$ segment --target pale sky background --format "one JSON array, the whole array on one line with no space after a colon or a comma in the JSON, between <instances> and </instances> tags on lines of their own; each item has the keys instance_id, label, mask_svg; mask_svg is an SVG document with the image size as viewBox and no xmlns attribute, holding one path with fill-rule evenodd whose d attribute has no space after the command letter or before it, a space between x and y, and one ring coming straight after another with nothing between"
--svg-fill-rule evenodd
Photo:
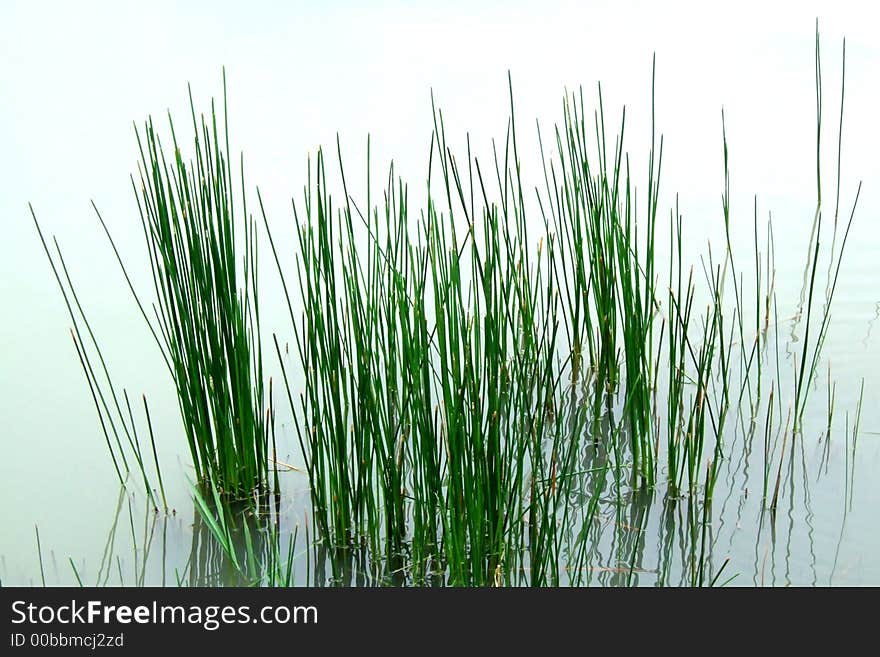
<instances>
[{"instance_id":1,"label":"pale sky background","mask_svg":"<svg viewBox=\"0 0 880 657\"><path fill-rule=\"evenodd\" d=\"M797 241L807 232L815 201L814 25L821 22L825 92L825 167L832 180L838 111L842 38L847 38L847 89L842 198L848 208L859 179L865 181L854 242L864 247L846 263L863 295L842 302L844 311L867 321L880 295L875 291L880 207L880 124L876 119L880 96L880 11L874 2L405 2L45 2L0 0L0 379L0 516L5 524L0 550L14 564L27 562L30 546L17 547L10 538L40 523L63 553L66 532L81 520L78 509L105 510L112 473L67 332L69 322L26 208L31 201L47 231L57 234L95 322L103 331L118 378L136 392L147 391L167 413L159 422L172 430L176 423L173 396L88 202L94 198L130 259L143 265L143 238L129 181L137 153L131 122L152 114L162 123L168 107L187 129L187 81L201 109L221 91L221 66L228 72L232 149L245 151L248 184L261 186L273 224L290 229L290 196L301 194L307 156L322 144L334 153L337 131L351 167L355 190L369 132L378 180L393 155L397 172L410 182L415 209L422 202L431 127L430 90L444 111L452 145L462 146L468 130L477 156L491 157L491 138L503 139L507 116L507 71L512 73L522 156L529 185L542 184L538 171L528 166L536 154L535 119L548 131L561 117L562 94L582 84L591 110L600 79L611 132L623 105L627 106L627 144L638 168L647 158L652 54L657 56L656 128L665 135L662 208L666 211L679 191L682 211L698 232L718 222L722 187L721 108L726 108L735 210L750 237L752 194L779 219L779 242ZM46 502L35 511L34 495Z\"/></svg>"}]
</instances>

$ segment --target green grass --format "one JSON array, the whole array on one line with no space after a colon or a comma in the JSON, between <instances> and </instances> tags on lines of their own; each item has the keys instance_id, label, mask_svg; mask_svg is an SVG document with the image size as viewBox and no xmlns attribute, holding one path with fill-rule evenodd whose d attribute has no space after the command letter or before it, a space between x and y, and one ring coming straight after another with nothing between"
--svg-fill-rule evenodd
<instances>
[{"instance_id":1,"label":"green grass","mask_svg":"<svg viewBox=\"0 0 880 657\"><path fill-rule=\"evenodd\" d=\"M268 490L270 426L267 421L257 291L258 260L255 224L247 209L243 156L239 166L240 181L235 180L230 152L224 75L223 115L219 117L212 102L210 116L197 118L191 97L194 160L184 160L171 117L168 117L173 149L169 164L151 119L137 133L140 152L139 180L131 180L139 196L138 206L148 247L158 311L153 329L176 386L180 410L198 481L215 483L227 494L243 497L255 489Z\"/></svg>"},{"instance_id":2,"label":"green grass","mask_svg":"<svg viewBox=\"0 0 880 657\"><path fill-rule=\"evenodd\" d=\"M147 304L136 291L127 267L97 206L92 204L137 305L154 338L175 386L183 427L198 482L217 486L224 494L236 499L271 490L269 443L273 440L272 409L268 408L260 334L256 222L248 212L243 157L239 161L238 177L234 173L230 152L224 72L223 112L219 115L212 100L210 116L197 116L191 93L190 101L193 135L191 160L185 160L170 113L167 120L173 150L167 155L151 118L135 129L140 157L137 177L132 179L152 277L154 300ZM137 435L137 425L126 390L119 396L99 344L80 302L57 241L51 251L31 206L32 217L73 323L72 336L120 483L126 480L134 460L148 496L168 509L148 406L144 396L144 415L151 443L154 474L149 474ZM151 484L153 475L158 482L158 494Z\"/></svg>"},{"instance_id":3,"label":"green grass","mask_svg":"<svg viewBox=\"0 0 880 657\"><path fill-rule=\"evenodd\" d=\"M532 584L572 582L603 491L620 501L640 491L686 502L694 584L718 583L703 567L713 495L721 464L729 455L725 429L729 418L745 427L765 407L765 505L776 508L782 463L791 452L830 316L831 301L850 224L833 259L818 339L811 339L813 285L820 252L818 221L807 265L810 275L802 352L791 396L792 423L777 440L783 392L777 345L776 372L767 361L771 307L775 315L772 224L761 241L756 200L752 222L753 302L747 301L745 276L733 254L728 142L723 128L725 250L717 263L710 249L702 261L702 278L682 262L684 231L678 208L669 217L669 263L659 263L656 242L663 139L656 136L652 110L651 144L641 204L624 145L625 113L615 138L608 139L602 93L589 128L582 91L565 97L562 124L554 130L556 154L548 154L538 130L544 184L526 204L511 86L509 128L488 166L469 151L459 160L448 145L442 112L435 109L425 206L414 219L408 186L389 169L380 203L372 200L367 145L367 197L363 212L348 189L340 146L335 151L342 196L335 204L322 151L300 202L294 202L298 288L289 287L271 233L270 238L286 293L304 376L302 392L292 390L289 373L284 375L311 481L312 506L321 538L339 549L368 545L376 557L392 561L406 555L413 581L422 581L437 567L455 584L485 585L526 580ZM582 467L589 449L608 456L601 468ZM821 83L817 34L817 124L821 132ZM594 496L571 500L586 479ZM665 291L658 283L662 270L668 271Z\"/></svg>"},{"instance_id":4,"label":"green grass","mask_svg":"<svg viewBox=\"0 0 880 657\"><path fill-rule=\"evenodd\" d=\"M551 151L537 127L541 184L530 189L522 166L512 80L507 130L486 159L453 151L441 110L434 105L426 187L412 191L391 163L377 185L367 139L365 198L356 198L338 139L332 156L319 149L293 210L296 236L289 243L273 233L258 189L259 209L284 291L296 347L295 365L285 364L278 335L272 338L309 483L313 546L338 582L357 565L372 582L485 586L591 584L603 522L615 523L613 582L636 584L651 504L662 504L660 583L667 582L672 538L678 525L686 584L722 585L737 575L711 566L714 493L723 464L763 433L762 507L776 514L784 472L802 439L804 411L829 327L831 307L854 214L838 229L843 100L838 138L837 194L830 253L823 224L821 167L799 321L804 339L789 382L780 365L772 220L761 230L757 198L747 224L754 246L745 256L734 252L736 222L731 203L727 117L722 113L723 188L720 216L726 236L720 260L710 247L697 264L683 259L688 236L678 202L661 225L660 184L664 142L655 125L653 70L647 181L636 180L625 143L625 111L609 137L601 87L590 119L582 90L565 96ZM172 152L168 159L151 120L137 131L141 160L135 186L154 284L155 317L150 317L111 238L113 249L173 378L195 471L199 529L192 559L220 582L291 584L295 548L284 544L278 526L248 524L268 512L240 502L254 491L279 490L277 470L270 481L275 412L264 382L258 299L257 223L248 213L242 159L237 181L231 167L224 79L224 112L197 119L192 99L193 161L184 160L169 116ZM56 245L64 278L54 269L75 325L74 339L120 479L133 456L148 494L152 493L127 393L118 397ZM821 65L816 31L817 163L822 132ZM817 272L824 257L829 261L824 304L819 312ZM165 501L149 410L143 400L155 471ZM295 272L281 265L288 250L296 256ZM669 251L662 251L657 236L669 232ZM829 389L828 439L834 393Z\"/></svg>"},{"instance_id":5,"label":"green grass","mask_svg":"<svg viewBox=\"0 0 880 657\"><path fill-rule=\"evenodd\" d=\"M146 397L143 398L145 417L148 426L154 467L153 475L158 481L158 493L152 485L152 478L143 455L135 418L126 388L118 394L98 340L81 303L57 240L53 236L52 241L55 248L51 250L39 224L33 206L29 205L30 212L40 240L60 290L72 324L70 333L78 359L83 371L115 472L121 484L126 483L133 471L140 477L146 497L158 510L160 499L164 510L168 508Z\"/></svg>"}]
</instances>

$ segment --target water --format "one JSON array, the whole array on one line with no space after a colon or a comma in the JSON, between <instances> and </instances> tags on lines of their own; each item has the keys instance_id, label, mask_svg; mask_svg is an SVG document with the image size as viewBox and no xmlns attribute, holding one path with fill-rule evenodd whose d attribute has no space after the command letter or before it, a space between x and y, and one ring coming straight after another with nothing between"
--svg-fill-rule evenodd
<instances>
[{"instance_id":1,"label":"water","mask_svg":"<svg viewBox=\"0 0 880 657\"><path fill-rule=\"evenodd\" d=\"M240 15L224 46L188 32L196 17L181 14L171 31L150 31L152 18L107 17L123 29L107 31L91 24L74 44L62 14L45 19L23 6L10 5L5 12L0 86L14 102L0 110L0 141L6 145L0 196L0 297L4 320L0 332L0 449L0 519L0 578L5 585L42 583L34 526L38 527L47 584L102 583L217 583L217 558L194 511L188 478L192 476L171 384L87 201L94 196L142 288L148 275L128 176L137 155L129 121L170 107L182 118L186 79L192 79L197 101L219 91L219 64L229 65L233 138L246 151L249 180L262 188L275 232L293 244L288 202L304 183L305 154L323 142L331 152L336 129L342 133L348 177L362 181L365 135L370 131L376 168L391 159L417 192L412 205L418 207L430 129L429 87L435 90L459 152L469 129L477 152L488 162L492 136L503 139L506 116L506 69L513 70L525 176L538 184L531 119L540 116L546 141L564 85L584 84L586 101L592 107L594 79L603 79L608 113L627 105L627 143L636 158L646 151L651 50L658 52L657 120L666 137L661 209L680 201L689 238L684 258L698 267L707 242L722 253L720 107L725 106L731 155L735 249L750 255L754 192L758 195L760 226L773 211L781 346L786 377L803 335L786 347L800 292L815 194L811 15L771 16L744 37L695 31L684 44L674 30L654 30L676 16L640 21L622 44L599 28L600 22L550 14L537 18L525 12L507 17L507 37L533 44L535 24L549 35L542 47L510 49L499 34L486 38L477 18L466 18L461 29L488 44L477 58L425 53L416 36L437 18L417 11L397 18L410 26L396 49L376 50L365 35L389 22L353 14L331 17L346 49L327 56L318 72L291 71L284 62L302 60L321 46L331 16L308 14L308 26L280 13L275 22L295 24L300 40L275 30L253 42L264 27ZM709 527L710 575L732 584L867 585L880 583L880 536L875 521L880 485L872 475L880 460L880 409L873 403L880 388L880 301L876 288L880 234L875 230L880 182L875 155L879 141L870 81L880 55L863 19L841 14L824 21L826 219L833 190L840 35L848 35L847 94L841 215L846 215L859 178L864 187L834 302L832 323L801 438L781 473L778 509L772 516L762 502L762 420L749 458L740 458L749 425L730 435L731 457L723 462ZM32 200L45 229L56 233L115 378L135 398L144 392L150 401L168 495L175 512L155 515L134 483L120 492L67 329L69 320L25 207ZM688 584L691 549L684 504L669 511L660 496L629 501L623 508L603 502L589 577L594 584ZM303 552L309 511L305 475L292 470L281 475L285 491L280 522L285 543L296 527L298 553ZM296 583L321 583L330 578L320 557L301 554L294 569ZM301 466L289 414L280 413L279 460ZM294 342L281 303L266 306L264 328ZM824 438L827 363L837 384L832 440ZM270 267L262 278L264 299L280 299L280 288ZM853 446L852 427L862 379L865 387L860 436ZM154 34L163 34L166 57L156 62L145 57ZM602 53L630 45L627 57L605 62ZM53 48L70 53L61 61L40 54Z\"/></svg>"}]
</instances>

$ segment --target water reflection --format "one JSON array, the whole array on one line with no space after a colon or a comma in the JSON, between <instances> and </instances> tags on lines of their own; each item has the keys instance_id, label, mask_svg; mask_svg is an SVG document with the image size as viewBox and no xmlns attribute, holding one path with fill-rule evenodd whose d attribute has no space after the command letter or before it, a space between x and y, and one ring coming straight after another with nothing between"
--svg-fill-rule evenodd
<instances>
[{"instance_id":1,"label":"water reflection","mask_svg":"<svg viewBox=\"0 0 880 657\"><path fill-rule=\"evenodd\" d=\"M586 441L577 457L576 475L565 501L579 520L559 535L557 570L534 571L527 550L497 572L493 585L524 586L557 578L561 586L703 586L729 584L776 585L837 583L861 562L846 562L847 529L854 506L859 434L859 407L854 413L836 417L833 427L819 435L793 434L785 451L770 448L771 479L780 478L776 508L763 498L753 479L761 474L767 455L754 442L766 440L761 422L742 423L730 440L742 444L737 458L723 462L713 502L706 499L705 486L678 498L633 487L616 454L629 438L608 416L601 422L608 440ZM399 548L377 553L364 541L333 547L315 536L300 496L287 495L258 501L204 505L194 499L190 518L158 512L143 493L120 489L100 552L88 559L61 554L43 538L37 551L47 585L70 583L71 579L90 586L373 586L446 586L451 582L449 565L434 554L420 562L425 552L406 539ZM827 524L829 491L815 482L833 476L843 490L833 494L840 526L832 538L816 530L819 516ZM4 558L0 563L4 582L10 577Z\"/></svg>"}]
</instances>

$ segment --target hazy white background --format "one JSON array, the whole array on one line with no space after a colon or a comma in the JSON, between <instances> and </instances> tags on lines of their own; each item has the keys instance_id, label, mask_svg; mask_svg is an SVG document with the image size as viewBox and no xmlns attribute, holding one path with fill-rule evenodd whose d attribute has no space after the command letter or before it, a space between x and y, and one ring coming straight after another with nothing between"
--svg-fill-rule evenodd
<instances>
[{"instance_id":1,"label":"hazy white background","mask_svg":"<svg viewBox=\"0 0 880 657\"><path fill-rule=\"evenodd\" d=\"M842 198L849 204L859 178L866 181L853 240L862 247L845 265L858 293L843 300L840 310L861 338L880 295L876 290L877 229L880 209L880 125L877 121L880 13L873 2L717 3L633 2L179 2L1 2L0 7L0 436L0 552L10 573L34 573L33 524L39 522L44 541L63 556L95 553L115 501L111 469L67 330L69 322L26 208L31 201L47 232L56 233L109 354L115 377L135 393L147 392L161 411L158 423L173 434L177 421L173 396L89 204L94 198L135 267L143 265L142 237L128 176L137 162L132 122L153 114L161 123L169 107L187 128L186 83L190 82L199 107L221 93L221 66L227 67L233 150L244 150L249 184L261 186L274 225L290 226L289 200L304 184L306 155L323 143L333 153L337 131L356 172L369 132L378 174L393 154L397 171L409 181L415 208L422 196L431 126L430 90L444 110L452 143L461 147L469 129L476 154L489 158L492 137L503 139L507 116L507 71L512 71L525 176L537 185L535 119L548 131L559 118L563 91L583 85L591 109L601 79L611 132L623 105L627 105L627 143L639 168L647 156L652 54L657 56L656 124L665 137L662 207L667 208L679 191L684 217L697 232L718 222L722 186L721 107L727 112L735 215L749 237L753 193L779 223L778 242L799 242L809 227L815 195L814 25L818 15L822 34L828 179L832 179L843 37L847 38L847 100ZM82 525L95 528L95 539L82 537ZM178 499L185 503L185 482L177 483ZM355 193L364 188L353 175Z\"/></svg>"}]
</instances>

